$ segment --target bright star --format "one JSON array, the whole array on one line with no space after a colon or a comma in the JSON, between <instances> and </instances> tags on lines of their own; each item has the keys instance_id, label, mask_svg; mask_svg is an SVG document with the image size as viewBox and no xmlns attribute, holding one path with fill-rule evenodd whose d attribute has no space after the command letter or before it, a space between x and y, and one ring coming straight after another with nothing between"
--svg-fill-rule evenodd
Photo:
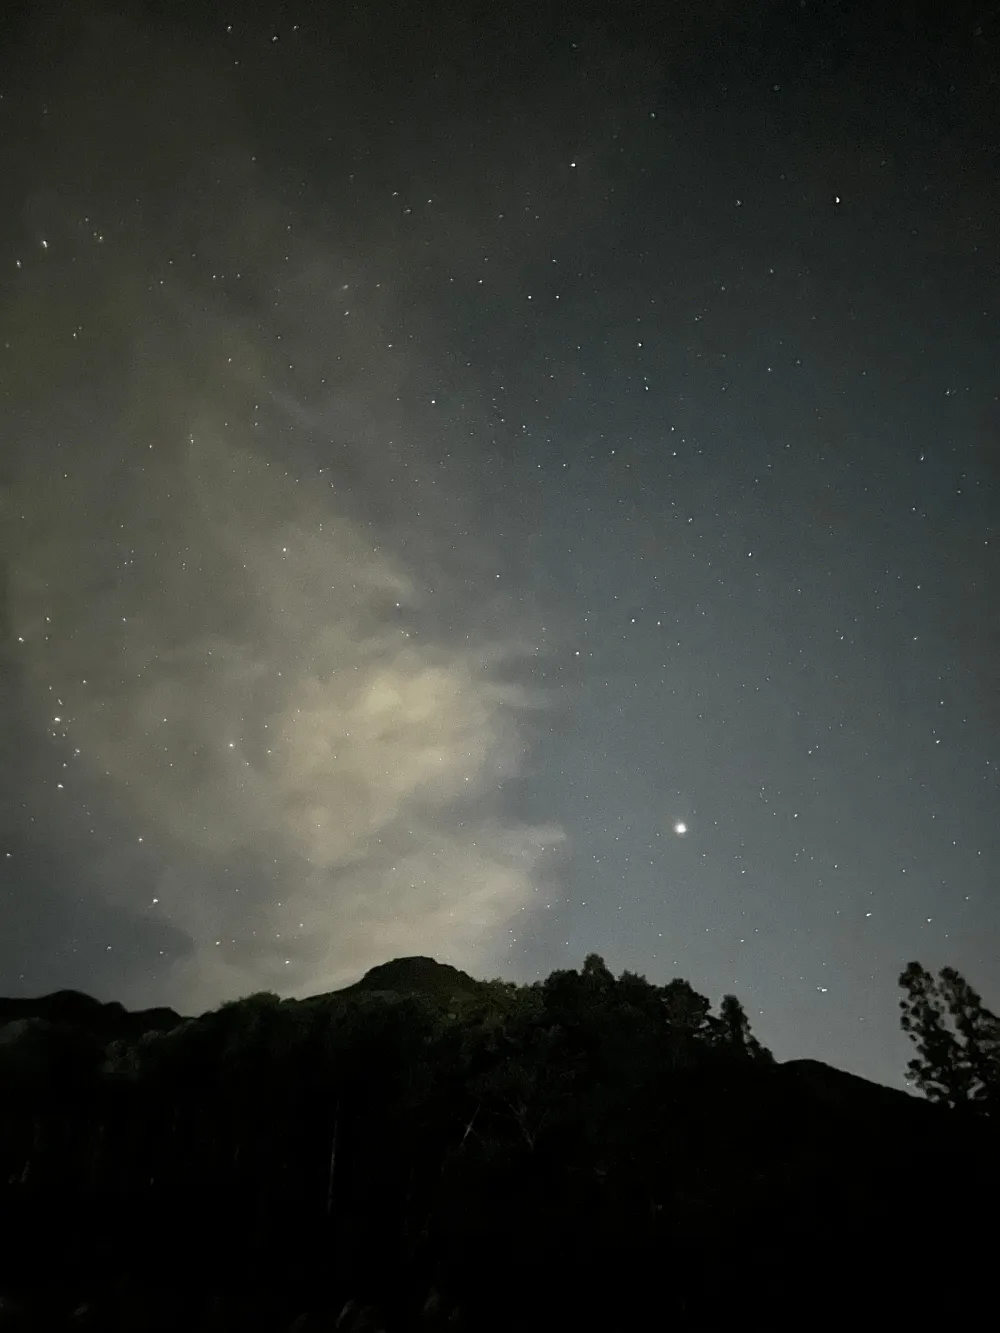
<instances>
[{"instance_id":1,"label":"bright star","mask_svg":"<svg viewBox=\"0 0 1000 1333\"><path fill-rule=\"evenodd\" d=\"M682 836L687 833L687 825L683 822L677 822L674 826L674 831L677 835Z\"/></svg>"}]
</instances>

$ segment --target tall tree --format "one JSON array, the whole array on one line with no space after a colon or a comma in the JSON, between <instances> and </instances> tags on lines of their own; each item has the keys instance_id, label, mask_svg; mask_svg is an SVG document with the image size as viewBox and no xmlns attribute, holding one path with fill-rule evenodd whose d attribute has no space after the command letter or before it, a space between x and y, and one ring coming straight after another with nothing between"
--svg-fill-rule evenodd
<instances>
[{"instance_id":1,"label":"tall tree","mask_svg":"<svg viewBox=\"0 0 1000 1333\"><path fill-rule=\"evenodd\" d=\"M899 978L906 994L900 1002L902 1027L916 1047L918 1053L906 1066L913 1081L930 1099L952 1106L971 1106L986 1113L996 1113L1000 1101L1000 1021L985 1005L973 987L954 968L943 968L936 978L918 962L911 962Z\"/></svg>"},{"instance_id":2,"label":"tall tree","mask_svg":"<svg viewBox=\"0 0 1000 1333\"><path fill-rule=\"evenodd\" d=\"M773 1060L771 1054L757 1039L751 1032L749 1020L742 1004L736 995L729 994L723 997L720 1008L720 1024L722 1041L726 1047L754 1059Z\"/></svg>"}]
</instances>

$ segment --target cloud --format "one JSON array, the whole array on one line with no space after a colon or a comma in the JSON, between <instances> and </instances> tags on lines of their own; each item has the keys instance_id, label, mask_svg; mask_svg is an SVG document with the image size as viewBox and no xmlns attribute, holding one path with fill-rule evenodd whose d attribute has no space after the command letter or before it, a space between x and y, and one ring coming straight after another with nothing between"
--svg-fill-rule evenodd
<instances>
[{"instance_id":1,"label":"cloud","mask_svg":"<svg viewBox=\"0 0 1000 1333\"><path fill-rule=\"evenodd\" d=\"M103 777L139 833L164 858L156 908L195 943L176 986L178 1002L207 1003L248 987L277 984L302 991L332 986L393 953L430 952L471 966L496 951L498 933L531 899L546 850L560 842L559 830L505 824L497 813L499 788L520 770L526 748L520 721L535 699L497 670L519 647L518 641L434 640L420 635L421 582L338 505L202 425L181 448L143 459L144 440L133 440L130 464L112 479L103 467L43 489L44 477L22 485L22 555L15 565L16 613L28 685L51 730L72 745L74 790ZM133 892L110 856L103 892L119 901Z\"/></svg>"},{"instance_id":2,"label":"cloud","mask_svg":"<svg viewBox=\"0 0 1000 1333\"><path fill-rule=\"evenodd\" d=\"M35 774L24 797L56 829L108 820L114 836L74 844L83 863L76 889L150 924L150 938L186 937L189 948L157 951L153 970L137 949L116 979L126 998L198 1007L266 985L301 994L341 984L387 956L424 951L474 969L498 965L511 921L531 906L563 833L509 816L503 786L523 770L530 741L526 721L543 703L516 670L537 636L498 591L470 593L465 575L489 550L462 525L463 494L443 486L407 506L399 492L428 472L428 443L399 406L400 386L425 374L435 349L390 354L385 328L401 311L368 276L385 257L310 237L290 242L279 204L245 172L249 153L226 120L226 142L200 149L190 173L214 176L209 200L163 213L153 228L93 218L78 195L52 202L42 189L31 194L32 274L6 319L17 399L15 463L9 510L12 604L28 718L67 758L63 784ZM147 54L160 104L132 105L143 80L130 76L118 109L179 141L173 167L200 132L199 110L182 107L155 44ZM183 270L181 247L192 244L218 258ZM224 296L214 278L237 255L241 269ZM345 324L345 289L368 286ZM37 235L54 237L40 256Z\"/></svg>"}]
</instances>

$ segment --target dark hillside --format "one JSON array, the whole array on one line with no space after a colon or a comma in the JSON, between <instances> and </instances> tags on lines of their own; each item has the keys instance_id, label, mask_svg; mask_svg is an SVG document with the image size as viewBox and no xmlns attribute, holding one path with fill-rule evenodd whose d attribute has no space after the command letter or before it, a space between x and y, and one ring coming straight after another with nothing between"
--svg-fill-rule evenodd
<instances>
[{"instance_id":1,"label":"dark hillside","mask_svg":"<svg viewBox=\"0 0 1000 1333\"><path fill-rule=\"evenodd\" d=\"M719 1012L680 979L659 987L627 973L617 978L595 956L528 988L480 981L423 957L388 962L346 990L297 1002L261 993L189 1021L155 1010L150 1031L135 1036L147 1018L73 994L0 1003L7 1021L0 1044L0 1232L0 1328L288 1333L293 1329L495 1333L562 1328L608 1333L637 1327L714 1328L747 1318L779 1327L899 1320L922 1273L923 1234L932 1235L936 1271L966 1274L964 1281L927 1284L918 1304L926 1318L963 1318L976 1307L998 1237L989 1203L1000 1185L995 1127L810 1060L777 1064L753 1037L737 999L727 996Z\"/></svg>"},{"instance_id":2,"label":"dark hillside","mask_svg":"<svg viewBox=\"0 0 1000 1333\"><path fill-rule=\"evenodd\" d=\"M362 992L377 992L404 995L419 995L435 1001L449 1002L453 999L479 998L486 993L487 987L464 972L447 964L442 964L429 957L415 956L393 960L370 969L359 981L337 993L344 995L353 995Z\"/></svg>"},{"instance_id":3,"label":"dark hillside","mask_svg":"<svg viewBox=\"0 0 1000 1333\"><path fill-rule=\"evenodd\" d=\"M35 998L0 998L0 1027L19 1020L35 1019L56 1025L63 1025L86 1031L105 1041L124 1039L135 1040L150 1031L168 1031L185 1020L168 1007L129 1012L118 1002L103 1003L82 993L70 989Z\"/></svg>"}]
</instances>

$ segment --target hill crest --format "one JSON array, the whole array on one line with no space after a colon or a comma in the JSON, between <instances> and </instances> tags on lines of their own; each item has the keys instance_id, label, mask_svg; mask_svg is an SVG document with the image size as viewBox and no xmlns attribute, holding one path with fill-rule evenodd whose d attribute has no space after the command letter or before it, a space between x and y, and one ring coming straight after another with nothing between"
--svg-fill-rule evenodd
<instances>
[{"instance_id":1,"label":"hill crest","mask_svg":"<svg viewBox=\"0 0 1000 1333\"><path fill-rule=\"evenodd\" d=\"M355 983L335 993L342 995L363 992L406 994L419 994L440 1000L483 995L487 985L455 967L427 956L417 955L395 959L371 968Z\"/></svg>"}]
</instances>

